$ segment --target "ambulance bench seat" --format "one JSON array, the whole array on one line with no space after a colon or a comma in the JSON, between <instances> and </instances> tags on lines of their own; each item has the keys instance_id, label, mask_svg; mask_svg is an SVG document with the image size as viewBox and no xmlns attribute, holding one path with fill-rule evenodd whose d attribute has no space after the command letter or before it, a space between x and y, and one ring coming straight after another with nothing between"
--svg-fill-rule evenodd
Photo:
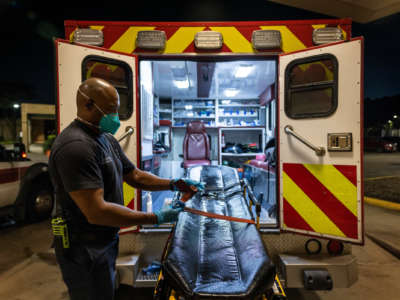
<instances>
[{"instance_id":1,"label":"ambulance bench seat","mask_svg":"<svg viewBox=\"0 0 400 300\"><path fill-rule=\"evenodd\" d=\"M275 275L275 267L268 255L256 226L252 224L233 222L205 217L186 212L182 212L176 225L166 257L162 264L164 277L168 285L187 299L256 299L271 288ZM251 214L244 199L236 169L225 166L199 166L188 169L189 178L205 182L206 188L205 193L196 195L186 203L187 207L219 214L250 219Z\"/></svg>"},{"instance_id":2,"label":"ambulance bench seat","mask_svg":"<svg viewBox=\"0 0 400 300\"><path fill-rule=\"evenodd\" d=\"M186 169L193 166L200 165L211 165L210 154L210 143L209 138L206 132L204 123L201 121L192 121L187 124L186 134L184 138L183 147L183 159L182 168Z\"/></svg>"}]
</instances>

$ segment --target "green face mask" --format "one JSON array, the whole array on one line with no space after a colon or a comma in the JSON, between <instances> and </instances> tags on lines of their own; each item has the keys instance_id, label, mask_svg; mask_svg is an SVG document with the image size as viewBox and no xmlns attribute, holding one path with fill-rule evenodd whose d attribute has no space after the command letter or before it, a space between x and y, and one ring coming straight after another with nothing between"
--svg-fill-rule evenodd
<instances>
[{"instance_id":1,"label":"green face mask","mask_svg":"<svg viewBox=\"0 0 400 300\"><path fill-rule=\"evenodd\" d=\"M99 125L100 129L102 132L106 132L114 135L117 131L120 126L120 122L119 118L118 113L114 113L106 114L93 102L94 106L103 114L103 116L100 121Z\"/></svg>"}]
</instances>

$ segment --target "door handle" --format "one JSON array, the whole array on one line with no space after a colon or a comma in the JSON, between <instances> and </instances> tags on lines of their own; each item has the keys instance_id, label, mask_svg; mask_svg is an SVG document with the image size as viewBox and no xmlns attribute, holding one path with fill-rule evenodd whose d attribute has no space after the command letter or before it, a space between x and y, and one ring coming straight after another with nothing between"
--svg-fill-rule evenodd
<instances>
[{"instance_id":1,"label":"door handle","mask_svg":"<svg viewBox=\"0 0 400 300\"><path fill-rule=\"evenodd\" d=\"M129 136L131 136L133 134L134 130L134 128L130 126L128 126L124 129L126 130L124 134L119 138L118 137L118 142L120 142Z\"/></svg>"},{"instance_id":2,"label":"door handle","mask_svg":"<svg viewBox=\"0 0 400 300\"><path fill-rule=\"evenodd\" d=\"M291 125L286 125L284 129L285 133L289 135L291 135L297 139L308 147L314 151L317 156L324 156L326 152L324 147L319 147L315 146L297 133L296 133Z\"/></svg>"}]
</instances>

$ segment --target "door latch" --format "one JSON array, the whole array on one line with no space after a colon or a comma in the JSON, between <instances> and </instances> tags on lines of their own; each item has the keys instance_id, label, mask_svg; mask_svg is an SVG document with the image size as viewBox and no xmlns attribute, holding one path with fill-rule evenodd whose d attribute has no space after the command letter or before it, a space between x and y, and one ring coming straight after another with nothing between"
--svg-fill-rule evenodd
<instances>
[{"instance_id":1,"label":"door latch","mask_svg":"<svg viewBox=\"0 0 400 300\"><path fill-rule=\"evenodd\" d=\"M352 151L352 133L328 133L328 148L327 146L328 151L334 151L339 152Z\"/></svg>"}]
</instances>

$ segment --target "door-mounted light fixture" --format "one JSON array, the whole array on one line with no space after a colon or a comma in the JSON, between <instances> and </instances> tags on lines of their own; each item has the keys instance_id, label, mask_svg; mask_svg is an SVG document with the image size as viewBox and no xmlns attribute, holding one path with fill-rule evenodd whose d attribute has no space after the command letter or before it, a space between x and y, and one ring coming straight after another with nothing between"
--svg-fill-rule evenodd
<instances>
[{"instance_id":1,"label":"door-mounted light fixture","mask_svg":"<svg viewBox=\"0 0 400 300\"><path fill-rule=\"evenodd\" d=\"M145 30L143 31L139 31L137 35L136 42L136 47L138 48L152 50L162 50L165 48L166 42L166 35L164 31L154 30Z\"/></svg>"},{"instance_id":2,"label":"door-mounted light fixture","mask_svg":"<svg viewBox=\"0 0 400 300\"><path fill-rule=\"evenodd\" d=\"M103 46L104 40L103 32L100 30L88 28L79 28L77 29L76 29L73 35L72 41L75 43L79 43L84 44L95 46Z\"/></svg>"},{"instance_id":3,"label":"door-mounted light fixture","mask_svg":"<svg viewBox=\"0 0 400 300\"><path fill-rule=\"evenodd\" d=\"M222 48L223 42L223 38L221 33L220 32L212 31L201 31L196 33L195 38L195 46L197 49L212 50L216 50Z\"/></svg>"}]
</instances>

